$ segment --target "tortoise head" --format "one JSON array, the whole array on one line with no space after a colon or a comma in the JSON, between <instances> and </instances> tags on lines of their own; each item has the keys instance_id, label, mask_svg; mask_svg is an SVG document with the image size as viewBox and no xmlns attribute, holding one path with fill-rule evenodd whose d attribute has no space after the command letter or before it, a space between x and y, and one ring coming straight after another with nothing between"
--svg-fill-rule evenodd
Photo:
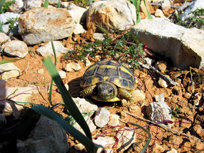
<instances>
[{"instance_id":1,"label":"tortoise head","mask_svg":"<svg viewBox=\"0 0 204 153\"><path fill-rule=\"evenodd\" d=\"M117 96L118 92L117 93L117 88L113 83L107 82L100 82L97 87L97 94L98 98L103 99L101 100L107 101L112 99Z\"/></svg>"}]
</instances>

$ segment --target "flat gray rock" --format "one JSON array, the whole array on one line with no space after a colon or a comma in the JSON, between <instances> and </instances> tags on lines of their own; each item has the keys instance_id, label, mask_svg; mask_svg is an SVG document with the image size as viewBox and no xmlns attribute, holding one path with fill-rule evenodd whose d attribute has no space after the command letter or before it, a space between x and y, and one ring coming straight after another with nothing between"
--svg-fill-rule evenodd
<instances>
[{"instance_id":1,"label":"flat gray rock","mask_svg":"<svg viewBox=\"0 0 204 153\"><path fill-rule=\"evenodd\" d=\"M132 28L131 30L134 35L136 35L141 43L146 44L148 48L155 52L170 58L175 66L176 66L182 69L186 69L190 66L196 67L200 67L204 66L204 31L195 28L189 29L183 27L178 25L176 25L170 22L166 19L160 18L157 18L149 20L147 19L143 20Z\"/></svg>"}]
</instances>

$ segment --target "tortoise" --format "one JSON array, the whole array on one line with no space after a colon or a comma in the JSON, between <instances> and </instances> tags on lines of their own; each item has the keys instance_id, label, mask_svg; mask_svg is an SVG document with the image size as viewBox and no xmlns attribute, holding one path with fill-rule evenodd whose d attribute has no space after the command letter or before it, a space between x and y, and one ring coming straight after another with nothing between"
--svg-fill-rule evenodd
<instances>
[{"instance_id":1,"label":"tortoise","mask_svg":"<svg viewBox=\"0 0 204 153\"><path fill-rule=\"evenodd\" d=\"M122 99L131 100L132 98L131 92L135 89L136 85L134 76L130 69L127 68L127 67L120 63L113 60L104 60L97 62L89 67L88 68L85 72L83 76L83 78L80 84L80 86L84 89L80 92L80 96L83 97L91 96L94 100L105 102L114 102L119 101Z\"/></svg>"}]
</instances>

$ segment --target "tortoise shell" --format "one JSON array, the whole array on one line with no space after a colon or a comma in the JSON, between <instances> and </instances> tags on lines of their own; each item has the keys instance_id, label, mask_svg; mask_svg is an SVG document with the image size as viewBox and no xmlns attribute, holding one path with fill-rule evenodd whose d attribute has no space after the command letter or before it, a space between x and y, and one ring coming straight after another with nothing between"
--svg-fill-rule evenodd
<instances>
[{"instance_id":1,"label":"tortoise shell","mask_svg":"<svg viewBox=\"0 0 204 153\"><path fill-rule=\"evenodd\" d=\"M100 61L92 65L86 70L84 74L83 79L80 85L84 88L90 86L94 85L100 82L107 81L112 83L116 85L116 86L120 88L124 88L128 90L133 90L135 87L135 78L133 74L130 69L118 62L111 60L102 60L104 61Z\"/></svg>"}]
</instances>

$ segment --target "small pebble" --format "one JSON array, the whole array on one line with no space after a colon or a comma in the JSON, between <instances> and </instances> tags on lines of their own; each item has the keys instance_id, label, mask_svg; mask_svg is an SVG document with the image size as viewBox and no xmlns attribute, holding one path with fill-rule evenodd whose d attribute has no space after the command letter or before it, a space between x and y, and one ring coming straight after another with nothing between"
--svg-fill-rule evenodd
<instances>
[{"instance_id":1,"label":"small pebble","mask_svg":"<svg viewBox=\"0 0 204 153\"><path fill-rule=\"evenodd\" d=\"M59 73L59 74L62 79L66 78L66 72L62 70L61 70L57 72Z\"/></svg>"},{"instance_id":2,"label":"small pebble","mask_svg":"<svg viewBox=\"0 0 204 153\"><path fill-rule=\"evenodd\" d=\"M78 71L82 68L81 67L78 63L70 62L72 63L68 63L65 68L66 71L69 72L73 72Z\"/></svg>"},{"instance_id":3,"label":"small pebble","mask_svg":"<svg viewBox=\"0 0 204 153\"><path fill-rule=\"evenodd\" d=\"M132 93L132 94L134 101L136 101L145 100L146 98L144 92L141 90L134 90Z\"/></svg>"},{"instance_id":4,"label":"small pebble","mask_svg":"<svg viewBox=\"0 0 204 153\"><path fill-rule=\"evenodd\" d=\"M112 126L118 126L119 124L119 119L120 117L116 114L110 114L110 116L108 124Z\"/></svg>"},{"instance_id":5,"label":"small pebble","mask_svg":"<svg viewBox=\"0 0 204 153\"><path fill-rule=\"evenodd\" d=\"M99 109L96 113L96 115L94 119L95 125L98 127L103 127L108 123L110 115L110 113L107 109L103 108Z\"/></svg>"},{"instance_id":6,"label":"small pebble","mask_svg":"<svg viewBox=\"0 0 204 153\"><path fill-rule=\"evenodd\" d=\"M166 88L168 87L168 85L166 81L161 78L159 78L158 83L161 87Z\"/></svg>"}]
</instances>

